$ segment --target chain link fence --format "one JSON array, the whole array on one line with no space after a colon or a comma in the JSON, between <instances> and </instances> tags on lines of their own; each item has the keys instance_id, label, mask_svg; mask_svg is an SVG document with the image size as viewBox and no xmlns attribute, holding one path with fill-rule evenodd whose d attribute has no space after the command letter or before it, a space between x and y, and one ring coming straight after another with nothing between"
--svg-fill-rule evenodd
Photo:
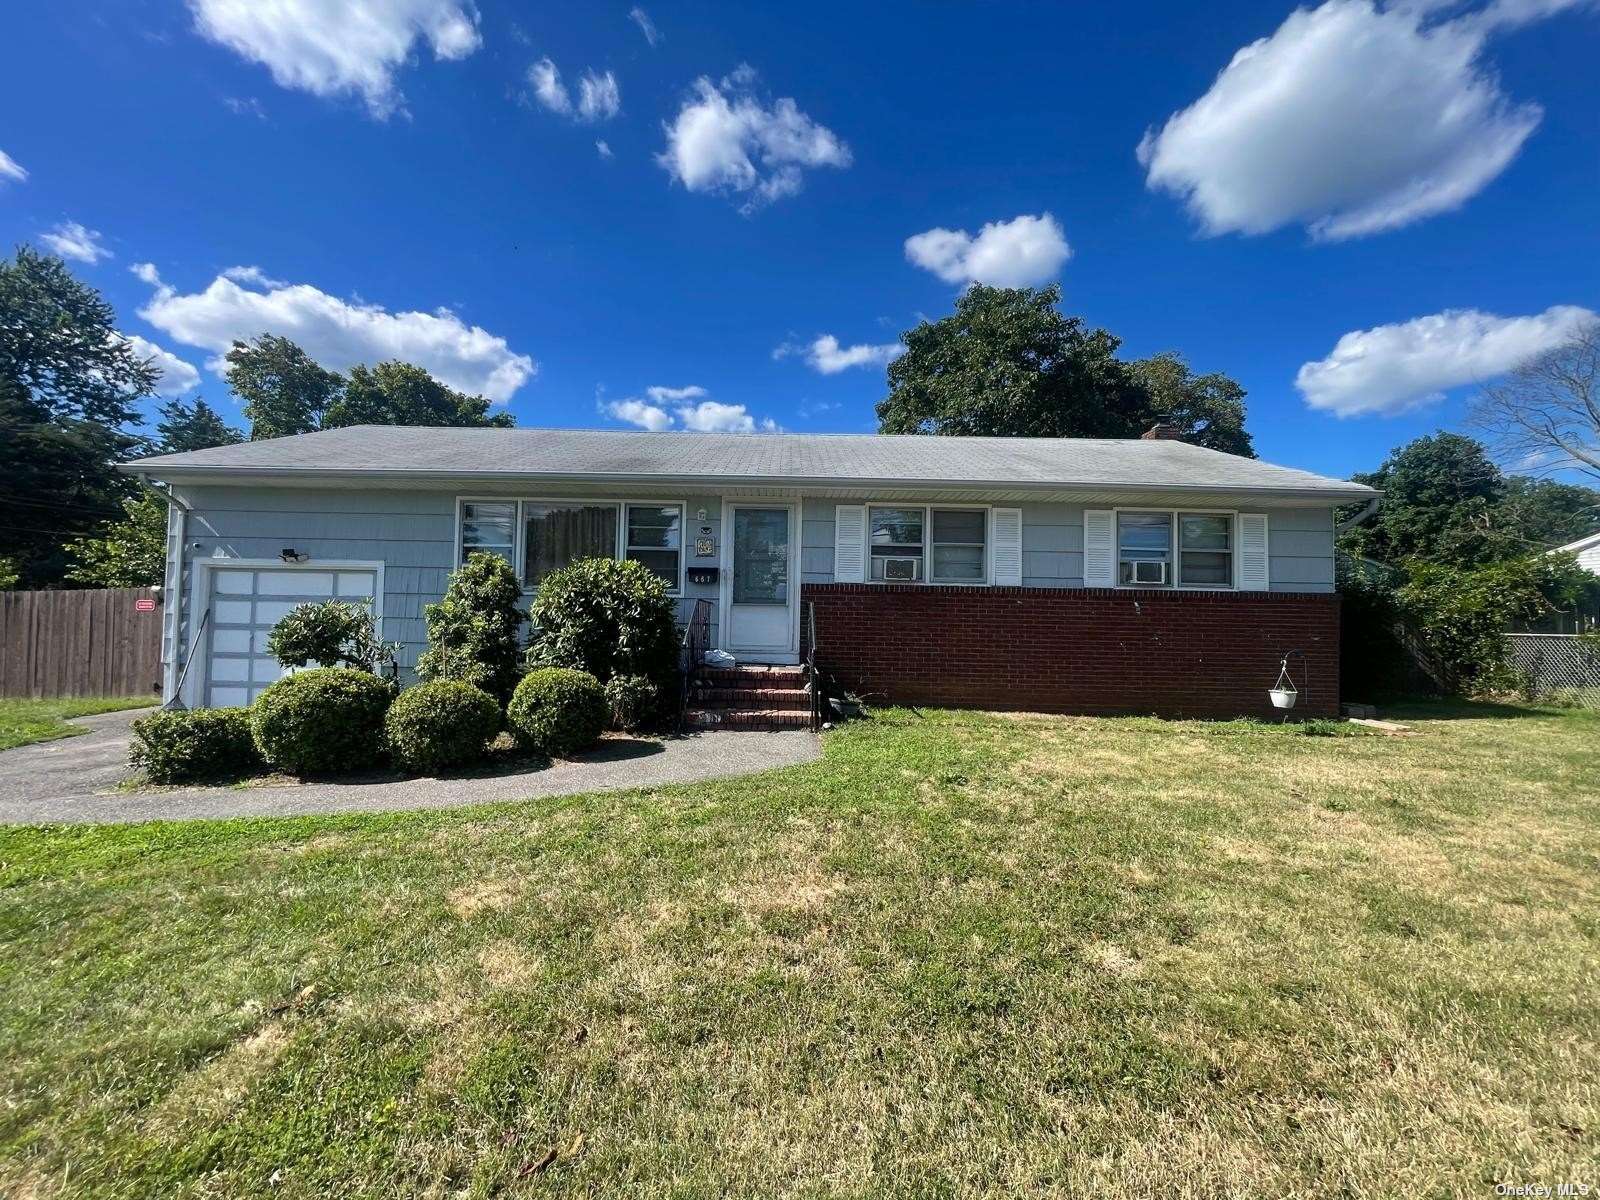
<instances>
[{"instance_id":1,"label":"chain link fence","mask_svg":"<svg viewBox=\"0 0 1600 1200\"><path fill-rule=\"evenodd\" d=\"M1538 699L1549 699L1591 709L1600 709L1600 650L1593 639L1567 634L1512 633L1508 635L1511 664L1526 678L1529 691Z\"/></svg>"}]
</instances>

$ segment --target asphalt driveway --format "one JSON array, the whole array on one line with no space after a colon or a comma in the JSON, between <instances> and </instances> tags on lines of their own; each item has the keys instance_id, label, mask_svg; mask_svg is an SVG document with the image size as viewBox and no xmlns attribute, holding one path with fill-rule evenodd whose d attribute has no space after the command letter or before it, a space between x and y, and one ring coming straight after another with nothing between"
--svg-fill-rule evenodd
<instances>
[{"instance_id":1,"label":"asphalt driveway","mask_svg":"<svg viewBox=\"0 0 1600 1200\"><path fill-rule=\"evenodd\" d=\"M762 732L711 731L677 739L611 737L580 759L555 762L541 769L487 772L446 778L396 779L385 775L337 781L277 782L249 786L116 790L132 774L127 765L129 725L149 709L94 715L70 721L89 730L86 734L0 752L0 824L82 823L431 809L623 788L652 787L751 773L814 761L820 756L820 739L804 731Z\"/></svg>"}]
</instances>

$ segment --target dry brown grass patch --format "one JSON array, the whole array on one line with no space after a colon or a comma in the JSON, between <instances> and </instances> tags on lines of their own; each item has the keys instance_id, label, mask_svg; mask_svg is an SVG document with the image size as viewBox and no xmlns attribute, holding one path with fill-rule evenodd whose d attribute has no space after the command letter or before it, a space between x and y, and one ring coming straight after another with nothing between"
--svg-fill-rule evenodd
<instances>
[{"instance_id":1,"label":"dry brown grass patch","mask_svg":"<svg viewBox=\"0 0 1600 1200\"><path fill-rule=\"evenodd\" d=\"M503 940L492 943L479 953L478 962L485 976L496 988L507 989L521 986L533 978L539 967L539 960L525 952L513 942Z\"/></svg>"},{"instance_id":2,"label":"dry brown grass patch","mask_svg":"<svg viewBox=\"0 0 1600 1200\"><path fill-rule=\"evenodd\" d=\"M274 1067L290 1043L291 1033L281 1021L270 1021L238 1039L226 1049L180 1079L151 1113L151 1123L157 1131L171 1131L191 1120L214 1120L223 1116L245 1099L252 1087Z\"/></svg>"},{"instance_id":3,"label":"dry brown grass patch","mask_svg":"<svg viewBox=\"0 0 1600 1200\"><path fill-rule=\"evenodd\" d=\"M451 892L448 897L449 905L456 916L464 920L472 918L481 912L501 911L509 907L521 897L524 885L520 879L500 878L475 881Z\"/></svg>"}]
</instances>

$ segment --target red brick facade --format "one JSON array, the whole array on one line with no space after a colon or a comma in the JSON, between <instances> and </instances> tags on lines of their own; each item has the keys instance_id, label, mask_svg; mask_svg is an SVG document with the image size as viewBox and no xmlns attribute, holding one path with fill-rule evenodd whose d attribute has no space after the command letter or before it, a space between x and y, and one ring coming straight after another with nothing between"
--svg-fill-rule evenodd
<instances>
[{"instance_id":1,"label":"red brick facade","mask_svg":"<svg viewBox=\"0 0 1600 1200\"><path fill-rule=\"evenodd\" d=\"M1297 657L1290 667L1302 695L1294 716L1332 716L1338 713L1339 597L1333 594L1133 591L1109 589L984 588L903 585L807 584L801 594L814 604L819 664L845 687L871 701L1002 710L1210 717L1276 716L1267 694L1285 652L1297 648L1305 653L1304 674Z\"/></svg>"}]
</instances>

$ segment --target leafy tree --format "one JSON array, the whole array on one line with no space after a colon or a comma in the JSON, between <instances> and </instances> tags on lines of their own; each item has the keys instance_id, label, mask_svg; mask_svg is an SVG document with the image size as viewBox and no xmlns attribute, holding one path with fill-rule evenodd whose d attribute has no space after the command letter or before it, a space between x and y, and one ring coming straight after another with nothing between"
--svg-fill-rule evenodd
<instances>
[{"instance_id":1,"label":"leafy tree","mask_svg":"<svg viewBox=\"0 0 1600 1200\"><path fill-rule=\"evenodd\" d=\"M61 260L20 246L11 260L0 260L0 514L0 558L11 559L24 588L59 584L68 563L63 544L121 513L121 500L135 493L136 484L113 471L114 463L133 456L145 443L122 428L134 420L137 401L153 393L159 372L137 356L116 329L113 310L94 289L73 277Z\"/></svg>"},{"instance_id":2,"label":"leafy tree","mask_svg":"<svg viewBox=\"0 0 1600 1200\"><path fill-rule=\"evenodd\" d=\"M330 405L323 417L322 427L331 428L361 424L439 426L474 426L509 427L515 423L509 412L488 416L489 402L486 398L456 391L436 379L424 369L404 362L389 361L370 368L360 364L350 370L342 395Z\"/></svg>"},{"instance_id":3,"label":"leafy tree","mask_svg":"<svg viewBox=\"0 0 1600 1200\"><path fill-rule=\"evenodd\" d=\"M227 356L229 386L245 401L244 413L252 421L252 440L362 424L488 427L511 427L515 421L509 413L489 414L490 402L482 396L469 395L450 388L421 367L399 361L383 362L374 367L356 365L346 377L324 369L289 339L267 333L251 343L235 343Z\"/></svg>"},{"instance_id":4,"label":"leafy tree","mask_svg":"<svg viewBox=\"0 0 1600 1200\"><path fill-rule=\"evenodd\" d=\"M1251 435L1245 429L1245 389L1230 377L1216 372L1196 376L1181 355L1170 350L1129 364L1134 376L1145 392L1147 413L1137 418L1140 434L1158 422L1178 427L1182 441L1243 457L1255 457Z\"/></svg>"},{"instance_id":5,"label":"leafy tree","mask_svg":"<svg viewBox=\"0 0 1600 1200\"><path fill-rule=\"evenodd\" d=\"M323 368L290 339L266 333L248 343L236 341L226 356L226 376L230 389L244 401L243 413L251 422L250 439L258 440L314 431L322 427L323 415L343 391L343 378Z\"/></svg>"},{"instance_id":6,"label":"leafy tree","mask_svg":"<svg viewBox=\"0 0 1600 1200\"><path fill-rule=\"evenodd\" d=\"M1505 493L1500 505L1498 515L1501 524L1528 548L1561 546L1600 530L1600 492L1592 488L1545 479L1534 479L1524 476L1507 477Z\"/></svg>"},{"instance_id":7,"label":"leafy tree","mask_svg":"<svg viewBox=\"0 0 1600 1200\"><path fill-rule=\"evenodd\" d=\"M160 376L156 367L140 358L115 328L115 312L96 290L73 276L61 259L19 245L11 261L0 260L0 377L13 383L51 419L63 418L117 427L134 422L136 401L153 393Z\"/></svg>"},{"instance_id":8,"label":"leafy tree","mask_svg":"<svg viewBox=\"0 0 1600 1200\"><path fill-rule=\"evenodd\" d=\"M1352 553L1392 564L1412 558L1470 566L1496 558L1488 533L1489 514L1505 494L1503 476L1477 441L1460 435L1442 432L1419 438L1389 455L1375 472L1353 475L1354 481L1384 490L1385 495L1376 516L1350 534L1345 548Z\"/></svg>"},{"instance_id":9,"label":"leafy tree","mask_svg":"<svg viewBox=\"0 0 1600 1200\"><path fill-rule=\"evenodd\" d=\"M454 679L483 689L505 704L519 680L521 649L519 633L526 614L518 608L522 590L511 565L496 555L478 552L469 555L464 565L451 574L443 601L424 607L429 646L418 662L417 673L425 680Z\"/></svg>"},{"instance_id":10,"label":"leafy tree","mask_svg":"<svg viewBox=\"0 0 1600 1200\"><path fill-rule=\"evenodd\" d=\"M238 443L245 439L242 432L227 425L220 416L200 397L189 403L178 397L160 408L162 418L157 427L157 442L161 453L179 453Z\"/></svg>"},{"instance_id":11,"label":"leafy tree","mask_svg":"<svg viewBox=\"0 0 1600 1200\"><path fill-rule=\"evenodd\" d=\"M952 316L921 324L901 337L907 351L887 368L890 393L877 407L880 432L988 436L1135 438L1160 421L1179 425L1185 441L1230 453L1254 455L1244 427L1243 388L1222 374L1195 376L1180 356L1170 352L1129 364L1118 359L1119 338L1058 311L1059 287L1006 289L975 285L958 298Z\"/></svg>"},{"instance_id":12,"label":"leafy tree","mask_svg":"<svg viewBox=\"0 0 1600 1200\"><path fill-rule=\"evenodd\" d=\"M1104 329L1088 329L1082 320L1058 312L1059 287L1010 289L974 285L957 299L953 315L934 322L925 321L902 336L907 351L888 366L889 395L877 405L880 433L992 436L1133 436L1130 414L1143 409L1142 392L1128 367L1114 357L1120 341Z\"/></svg>"},{"instance_id":13,"label":"leafy tree","mask_svg":"<svg viewBox=\"0 0 1600 1200\"><path fill-rule=\"evenodd\" d=\"M14 560L7 558L0 558L0 591L14 590L20 582L20 573Z\"/></svg>"},{"instance_id":14,"label":"leafy tree","mask_svg":"<svg viewBox=\"0 0 1600 1200\"><path fill-rule=\"evenodd\" d=\"M123 501L124 518L107 525L98 533L71 540L64 547L72 563L64 575L67 580L91 587L110 588L150 586L159 583L163 576L166 548L167 498L164 493L145 487L138 494Z\"/></svg>"},{"instance_id":15,"label":"leafy tree","mask_svg":"<svg viewBox=\"0 0 1600 1200\"><path fill-rule=\"evenodd\" d=\"M1534 550L1553 548L1600 528L1600 492L1570 484L1503 475L1481 443L1462 435L1442 432L1418 439L1391 453L1377 471L1353 476L1356 481L1385 490L1377 515L1343 537L1340 547L1349 553L1395 565L1411 559L1466 567L1517 557Z\"/></svg>"}]
</instances>

